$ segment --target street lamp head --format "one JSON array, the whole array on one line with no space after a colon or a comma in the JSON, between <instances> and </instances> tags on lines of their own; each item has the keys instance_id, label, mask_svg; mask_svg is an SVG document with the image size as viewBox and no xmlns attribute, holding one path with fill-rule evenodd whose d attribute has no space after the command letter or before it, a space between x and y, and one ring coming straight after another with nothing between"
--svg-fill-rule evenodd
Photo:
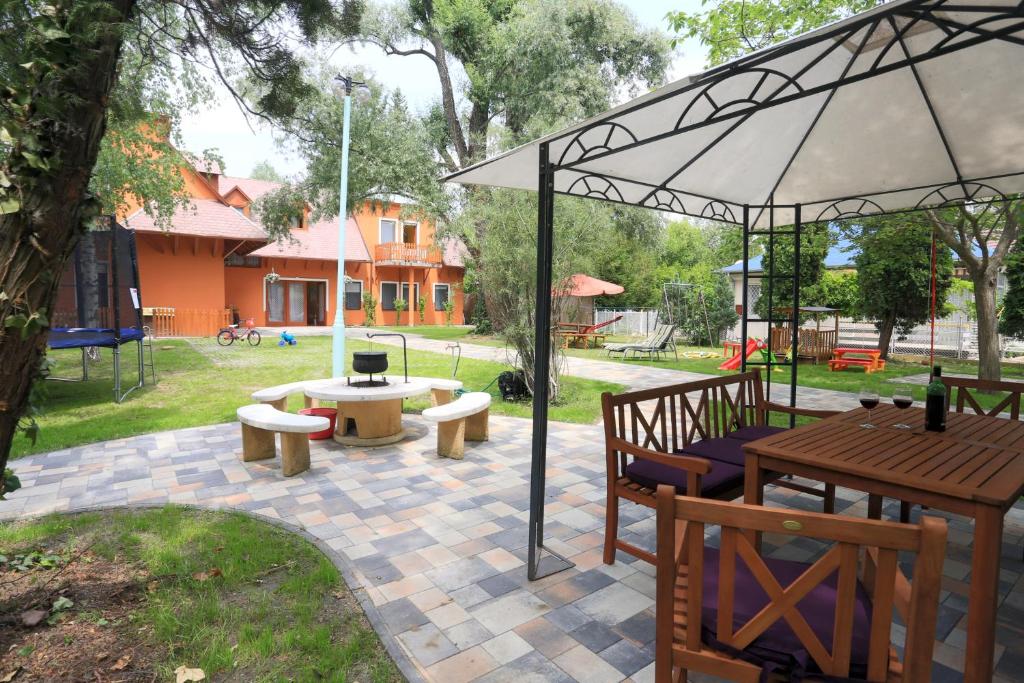
<instances>
[{"instance_id":1,"label":"street lamp head","mask_svg":"<svg viewBox=\"0 0 1024 683\"><path fill-rule=\"evenodd\" d=\"M364 103L369 97L369 91L367 83L355 80L351 77L342 75L336 75L332 84L332 90L339 99L354 95L358 103Z\"/></svg>"}]
</instances>

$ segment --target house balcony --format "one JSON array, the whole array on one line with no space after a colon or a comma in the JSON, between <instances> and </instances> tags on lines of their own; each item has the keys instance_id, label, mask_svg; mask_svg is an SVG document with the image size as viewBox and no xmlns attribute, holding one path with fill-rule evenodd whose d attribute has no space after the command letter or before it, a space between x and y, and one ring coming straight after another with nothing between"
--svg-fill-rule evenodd
<instances>
[{"instance_id":1,"label":"house balcony","mask_svg":"<svg viewBox=\"0 0 1024 683\"><path fill-rule=\"evenodd\" d=\"M375 262L379 265L411 266L433 268L439 268L442 264L442 252L437 246L427 246L398 242L390 242L377 245L375 249Z\"/></svg>"}]
</instances>

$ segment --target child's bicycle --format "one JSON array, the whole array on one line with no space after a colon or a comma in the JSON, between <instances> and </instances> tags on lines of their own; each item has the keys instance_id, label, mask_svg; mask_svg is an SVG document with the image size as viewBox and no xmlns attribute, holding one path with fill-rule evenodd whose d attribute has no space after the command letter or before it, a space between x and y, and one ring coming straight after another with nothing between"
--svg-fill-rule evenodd
<instances>
[{"instance_id":1,"label":"child's bicycle","mask_svg":"<svg viewBox=\"0 0 1024 683\"><path fill-rule=\"evenodd\" d=\"M230 346L236 340L245 340L252 346L258 346L261 340L261 336L255 328L255 322L253 318L246 319L246 329L240 333L238 324L234 324L225 328L221 328L217 336L217 341L220 346Z\"/></svg>"}]
</instances>

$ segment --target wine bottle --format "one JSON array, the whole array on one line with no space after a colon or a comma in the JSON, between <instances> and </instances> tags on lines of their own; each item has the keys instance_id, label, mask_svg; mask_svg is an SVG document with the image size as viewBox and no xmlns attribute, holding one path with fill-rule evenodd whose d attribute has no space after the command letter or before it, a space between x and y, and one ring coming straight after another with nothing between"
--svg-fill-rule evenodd
<instances>
[{"instance_id":1,"label":"wine bottle","mask_svg":"<svg viewBox=\"0 0 1024 683\"><path fill-rule=\"evenodd\" d=\"M936 365L933 370L933 378L926 388L925 429L929 431L942 432L946 430L946 388L941 379L941 367Z\"/></svg>"}]
</instances>

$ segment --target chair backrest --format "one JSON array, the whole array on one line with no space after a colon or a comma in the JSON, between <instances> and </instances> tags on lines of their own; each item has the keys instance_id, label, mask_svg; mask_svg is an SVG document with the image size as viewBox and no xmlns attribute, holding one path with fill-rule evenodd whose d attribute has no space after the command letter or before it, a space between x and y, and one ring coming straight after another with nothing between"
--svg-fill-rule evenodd
<instances>
[{"instance_id":1,"label":"chair backrest","mask_svg":"<svg viewBox=\"0 0 1024 683\"><path fill-rule=\"evenodd\" d=\"M673 336L676 329L676 326L672 324L666 324L661 334L651 346L660 349L664 349L668 343L672 341Z\"/></svg>"},{"instance_id":2,"label":"chair backrest","mask_svg":"<svg viewBox=\"0 0 1024 683\"><path fill-rule=\"evenodd\" d=\"M765 404L760 375L757 370L679 384L613 395L607 392L602 395L603 420L607 444L613 436L643 447L666 453L673 453L695 441L724 436L740 427L764 424L764 411L756 408Z\"/></svg>"},{"instance_id":3,"label":"chair backrest","mask_svg":"<svg viewBox=\"0 0 1024 683\"><path fill-rule=\"evenodd\" d=\"M902 681L929 681L947 530L945 520L925 516L915 525L747 505L676 495L672 486L659 486L657 494L657 549L656 680L661 681L678 656L694 671L703 663L716 675L730 677L744 670L748 676L758 668L702 647L703 578L706 525L721 526L715 639L732 650L743 650L777 621L784 620L825 675L849 677L859 568L863 567L861 582L872 603L866 665L868 681L886 680L890 659L890 632L894 607L907 626ZM750 532L764 532L834 541L834 545L788 586L781 586L752 545ZM811 590L837 573L832 643L823 643L796 606ZM768 603L753 618L736 628L734 607L737 558L741 559L768 597ZM898 568L899 552L915 553L912 585ZM685 613L685 640L674 643L675 613ZM676 579L681 564L688 566L686 588L677 585ZM676 534L681 521L682 541Z\"/></svg>"},{"instance_id":4,"label":"chair backrest","mask_svg":"<svg viewBox=\"0 0 1024 683\"><path fill-rule=\"evenodd\" d=\"M999 381L952 377L941 377L946 389L947 403L951 409L958 413L964 413L966 408L970 407L977 415L997 416L1005 412L1009 413L1011 419L1021 419L1021 398L1024 393L1024 382ZM971 391L980 392L1005 393L1006 395L997 405L990 409L982 408Z\"/></svg>"}]
</instances>

